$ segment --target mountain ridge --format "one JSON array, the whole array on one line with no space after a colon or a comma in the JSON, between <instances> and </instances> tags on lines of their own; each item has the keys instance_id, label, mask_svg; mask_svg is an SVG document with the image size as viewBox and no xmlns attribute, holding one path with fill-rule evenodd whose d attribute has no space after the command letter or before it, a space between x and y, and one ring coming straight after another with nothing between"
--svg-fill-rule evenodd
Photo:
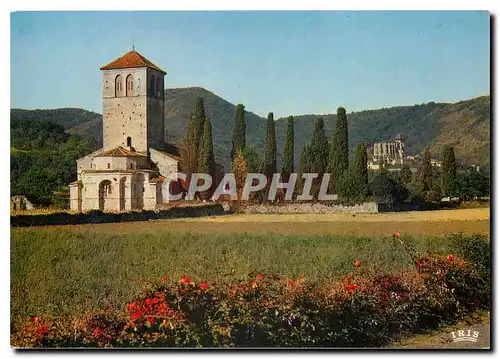
<instances>
[{"instance_id":1,"label":"mountain ridge","mask_svg":"<svg viewBox=\"0 0 500 359\"><path fill-rule=\"evenodd\" d=\"M476 164L489 167L490 157L489 149L490 143L491 99L488 94L452 103L441 103L431 102L406 106L397 106L357 111L347 113L349 126L349 146L352 151L361 141L369 143L391 140L397 133L401 133L407 138L407 148L409 153L420 153L426 145L432 149L433 157L440 158L443 145L454 145L458 160L468 164ZM184 135L194 103L198 96L204 99L206 114L212 120L215 154L216 160L228 169L232 126L236 106L212 92L201 87L188 87L184 88L167 88L165 98L166 140L175 143ZM11 109L11 118L36 118L50 120L60 124L71 134L95 139L102 144L102 115L83 109L71 107L67 108L36 110ZM324 118L326 135L331 138L336 117L335 113L329 114L314 114L292 115L295 119L295 164L297 168L301 149L311 136L315 120L320 117ZM266 126L266 119L246 109L247 144L256 148L259 153L263 154ZM284 138L284 128L287 116L276 119L276 126L278 167L280 169Z\"/></svg>"}]
</instances>

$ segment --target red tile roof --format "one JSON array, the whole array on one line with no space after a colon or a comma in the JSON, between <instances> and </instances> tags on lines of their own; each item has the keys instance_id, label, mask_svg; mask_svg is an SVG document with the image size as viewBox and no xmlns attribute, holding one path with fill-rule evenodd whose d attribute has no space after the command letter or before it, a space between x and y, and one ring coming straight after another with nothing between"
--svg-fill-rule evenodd
<instances>
[{"instance_id":1,"label":"red tile roof","mask_svg":"<svg viewBox=\"0 0 500 359\"><path fill-rule=\"evenodd\" d=\"M119 146L115 148L104 152L96 156L97 157L145 157L146 155L141 153L130 151L123 147Z\"/></svg>"},{"instance_id":2,"label":"red tile roof","mask_svg":"<svg viewBox=\"0 0 500 359\"><path fill-rule=\"evenodd\" d=\"M108 64L100 68L100 70L120 69L131 68L139 68L144 67L151 68L165 74L167 73L147 59L142 55L134 50L129 52Z\"/></svg>"}]
</instances>

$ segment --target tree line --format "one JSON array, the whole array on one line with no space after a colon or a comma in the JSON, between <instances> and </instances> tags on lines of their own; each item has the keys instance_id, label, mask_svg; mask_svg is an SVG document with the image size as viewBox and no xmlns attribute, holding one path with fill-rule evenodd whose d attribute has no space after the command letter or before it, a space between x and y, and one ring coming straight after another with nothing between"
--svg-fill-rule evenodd
<instances>
[{"instance_id":1,"label":"tree line","mask_svg":"<svg viewBox=\"0 0 500 359\"><path fill-rule=\"evenodd\" d=\"M405 202L414 203L439 202L442 197L457 196L469 200L475 197L489 196L489 178L475 169L459 166L456 161L453 147L445 147L443 154L443 162L441 170L432 166L429 148L425 149L421 166L417 171L412 171L408 165L404 165L399 171L391 171L383 165L378 172L368 171L368 155L366 143L360 143L355 150L354 156L350 162L347 115L345 108L339 106L332 138L327 139L322 116L316 119L312 136L302 149L298 166L299 177L296 192L301 194L304 183L300 176L304 173L317 173L318 177L314 179L311 191L314 198L317 198L324 173L330 173L329 193L338 195L338 201L344 203L358 203L368 200L374 200L391 205ZM246 135L245 108L243 104L237 104L231 135L231 164L230 172L234 173L238 187L242 188L247 172L262 173L268 178L268 187L274 173L281 172L281 182L288 182L289 175L295 172L294 153L295 144L294 117L290 115L286 121L282 163L282 167L278 171L275 121L272 111L268 115L262 159L254 147L247 146ZM210 119L206 117L202 97L196 100L186 135L181 142L181 153L182 169L189 179L192 173L203 172L215 176L215 166ZM256 199L265 200L264 191L256 195Z\"/></svg>"}]
</instances>

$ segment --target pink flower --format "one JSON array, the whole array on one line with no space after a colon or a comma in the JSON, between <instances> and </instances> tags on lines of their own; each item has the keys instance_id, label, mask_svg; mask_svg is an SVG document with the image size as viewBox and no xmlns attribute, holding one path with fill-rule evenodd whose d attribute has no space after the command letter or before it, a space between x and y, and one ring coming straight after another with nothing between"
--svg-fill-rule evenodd
<instances>
[{"instance_id":1,"label":"pink flower","mask_svg":"<svg viewBox=\"0 0 500 359\"><path fill-rule=\"evenodd\" d=\"M165 276L164 276L160 279L163 281L167 281L167 277Z\"/></svg>"},{"instance_id":2,"label":"pink flower","mask_svg":"<svg viewBox=\"0 0 500 359\"><path fill-rule=\"evenodd\" d=\"M356 268L359 268L361 264L362 263L358 260L356 260L354 264Z\"/></svg>"},{"instance_id":3,"label":"pink flower","mask_svg":"<svg viewBox=\"0 0 500 359\"><path fill-rule=\"evenodd\" d=\"M253 288L256 288L257 286L257 284L254 280L251 284L252 289Z\"/></svg>"},{"instance_id":4,"label":"pink flower","mask_svg":"<svg viewBox=\"0 0 500 359\"><path fill-rule=\"evenodd\" d=\"M263 279L263 275L262 274L258 274L257 273L256 278L260 280Z\"/></svg>"},{"instance_id":5,"label":"pink flower","mask_svg":"<svg viewBox=\"0 0 500 359\"><path fill-rule=\"evenodd\" d=\"M399 239L400 237L400 233L399 232L395 232L393 235L394 238Z\"/></svg>"},{"instance_id":6,"label":"pink flower","mask_svg":"<svg viewBox=\"0 0 500 359\"><path fill-rule=\"evenodd\" d=\"M200 288L206 290L204 289L208 289L208 287L209 287L207 283L203 282L200 284Z\"/></svg>"}]
</instances>

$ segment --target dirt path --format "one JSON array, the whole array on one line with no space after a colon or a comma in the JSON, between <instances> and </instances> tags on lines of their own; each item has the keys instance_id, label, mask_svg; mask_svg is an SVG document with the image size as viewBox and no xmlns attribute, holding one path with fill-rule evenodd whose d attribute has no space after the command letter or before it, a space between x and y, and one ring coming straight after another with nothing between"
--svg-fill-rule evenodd
<instances>
[{"instance_id":1,"label":"dirt path","mask_svg":"<svg viewBox=\"0 0 500 359\"><path fill-rule=\"evenodd\" d=\"M445 327L437 331L428 334L415 336L390 346L388 349L490 349L490 318L489 313L485 313L466 320L462 321L454 325ZM472 337L476 330L478 334L477 342L463 341L454 342L452 332L458 337L458 330L463 330L466 336L469 329Z\"/></svg>"},{"instance_id":2,"label":"dirt path","mask_svg":"<svg viewBox=\"0 0 500 359\"><path fill-rule=\"evenodd\" d=\"M205 217L135 222L39 227L32 227L40 230L57 228L88 233L99 232L123 233L153 231L184 232L209 235L215 233L275 233L293 235L324 235L361 236L392 236L394 232L399 232L403 235L418 236L428 235L433 236L440 236L457 233L490 235L490 215L489 208L468 209L416 212L382 213L370 214L241 214L210 217ZM22 228L14 230L25 230Z\"/></svg>"}]
</instances>

